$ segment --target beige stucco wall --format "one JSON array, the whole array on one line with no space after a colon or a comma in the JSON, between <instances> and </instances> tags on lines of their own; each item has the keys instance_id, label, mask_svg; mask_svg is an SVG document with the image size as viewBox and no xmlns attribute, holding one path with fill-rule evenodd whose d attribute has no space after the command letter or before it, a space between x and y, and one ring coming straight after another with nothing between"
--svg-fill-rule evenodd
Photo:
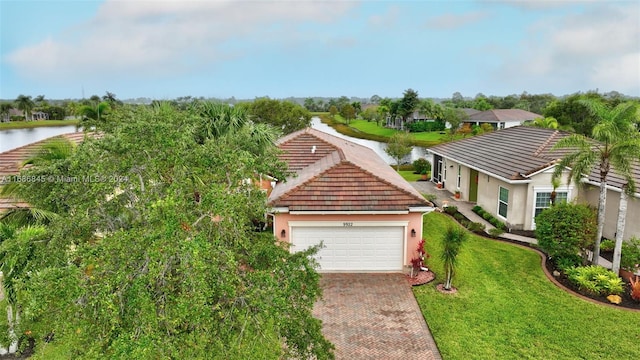
<instances>
[{"instance_id":1,"label":"beige stucco wall","mask_svg":"<svg viewBox=\"0 0 640 360\"><path fill-rule=\"evenodd\" d=\"M620 193L609 189L607 193L605 215L605 223L603 237L610 239L615 239ZM640 198L634 197L629 197L626 220L625 224L624 239L628 240L632 237L640 238ZM599 194L599 187L591 185L584 185L580 190L580 200L590 204L597 209Z\"/></svg>"},{"instance_id":2,"label":"beige stucco wall","mask_svg":"<svg viewBox=\"0 0 640 360\"><path fill-rule=\"evenodd\" d=\"M355 224L352 226L358 226L358 222L409 222L405 229L405 247L404 266L410 265L411 259L417 255L415 250L423 232L422 225L422 213L413 212L406 214L401 214L375 215L371 214L319 215L293 215L288 213L276 214L274 217L274 236L283 241L290 242L290 238L291 231L290 222L310 221L317 222L328 221L342 223L350 223ZM415 229L417 235L411 238L411 230ZM281 237L281 231L285 229L285 237ZM427 236L424 236L426 241L434 241Z\"/></svg>"}]
</instances>

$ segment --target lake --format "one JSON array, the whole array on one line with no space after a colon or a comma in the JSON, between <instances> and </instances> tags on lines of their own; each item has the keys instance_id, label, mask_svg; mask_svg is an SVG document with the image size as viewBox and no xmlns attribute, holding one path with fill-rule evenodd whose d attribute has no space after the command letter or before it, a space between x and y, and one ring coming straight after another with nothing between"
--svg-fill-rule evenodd
<instances>
[{"instance_id":1,"label":"lake","mask_svg":"<svg viewBox=\"0 0 640 360\"><path fill-rule=\"evenodd\" d=\"M23 129L12 129L0 130L0 152L4 152L16 148L51 137L67 133L75 132L76 128L75 125L69 125L65 126L47 127L42 127Z\"/></svg>"},{"instance_id":2,"label":"lake","mask_svg":"<svg viewBox=\"0 0 640 360\"><path fill-rule=\"evenodd\" d=\"M395 159L391 158L385 151L387 145L386 143L370 140L356 138L345 135L338 132L327 124L322 123L319 117L312 117L312 128L319 130L324 132L353 142L367 147L371 149L389 164L396 165ZM410 163L419 158L426 158L426 148L414 146L411 154L406 156L400 163Z\"/></svg>"}]
</instances>

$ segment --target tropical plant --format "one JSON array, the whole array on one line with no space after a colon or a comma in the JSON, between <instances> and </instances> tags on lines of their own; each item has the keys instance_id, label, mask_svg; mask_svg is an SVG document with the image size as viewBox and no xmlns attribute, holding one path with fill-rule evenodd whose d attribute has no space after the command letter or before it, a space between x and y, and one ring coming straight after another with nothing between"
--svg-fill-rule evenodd
<instances>
[{"instance_id":1,"label":"tropical plant","mask_svg":"<svg viewBox=\"0 0 640 360\"><path fill-rule=\"evenodd\" d=\"M530 126L538 127L542 128L557 129L559 125L557 120L553 117L541 117L533 120L530 124Z\"/></svg>"},{"instance_id":2,"label":"tropical plant","mask_svg":"<svg viewBox=\"0 0 640 360\"><path fill-rule=\"evenodd\" d=\"M29 121L31 118L31 112L34 107L35 107L35 103L31 97L31 96L22 95L22 94L17 97L15 101L16 107L24 112L25 120L25 121Z\"/></svg>"},{"instance_id":3,"label":"tropical plant","mask_svg":"<svg viewBox=\"0 0 640 360\"><path fill-rule=\"evenodd\" d=\"M94 126L100 126L104 121L104 117L108 112L111 108L108 102L104 101L81 106L78 111L82 118L82 122L85 124L85 128L88 129Z\"/></svg>"},{"instance_id":4,"label":"tropical plant","mask_svg":"<svg viewBox=\"0 0 640 360\"><path fill-rule=\"evenodd\" d=\"M570 168L569 179L577 184L581 184L583 178L590 174L592 170L597 169L599 174L600 190L597 212L597 226L593 254L593 263L598 264L600 252L600 243L602 238L605 220L607 176L613 169L626 180L627 186L626 191L631 192L635 190L634 180L631 171L631 165L634 161L640 161L640 137L634 124L637 113L635 104L631 102L622 103L613 108L609 108L603 103L591 100L581 100L580 103L586 107L592 115L598 119L598 123L593 127L591 136L596 142L589 139L582 135L574 134L559 140L554 149L568 148L569 152L561 160L556 167L552 177L561 177L564 168ZM619 255L614 255L614 261L619 264ZM623 220L626 215L626 210L620 216ZM623 234L619 234L621 242Z\"/></svg>"},{"instance_id":5,"label":"tropical plant","mask_svg":"<svg viewBox=\"0 0 640 360\"><path fill-rule=\"evenodd\" d=\"M632 299L637 300L635 301L640 301L640 281L638 276L635 276L635 280L634 278L629 278L630 284L630 292Z\"/></svg>"},{"instance_id":6,"label":"tropical plant","mask_svg":"<svg viewBox=\"0 0 640 360\"><path fill-rule=\"evenodd\" d=\"M613 250L615 246L615 241L608 239L603 239L601 242L601 251L613 251Z\"/></svg>"},{"instance_id":7,"label":"tropical plant","mask_svg":"<svg viewBox=\"0 0 640 360\"><path fill-rule=\"evenodd\" d=\"M400 131L392 135L384 151L396 161L396 170L399 171L400 161L406 156L411 153L413 148L412 143L412 138L410 134L405 132Z\"/></svg>"},{"instance_id":8,"label":"tropical plant","mask_svg":"<svg viewBox=\"0 0 640 360\"><path fill-rule=\"evenodd\" d=\"M593 243L593 235L596 231L597 226L594 211L586 205L566 203L561 203L542 211L536 218L536 228L535 232L539 247L548 255L553 258L556 264L562 259L568 259L562 261L572 261L574 265L579 265L582 263L581 256L586 257L586 251Z\"/></svg>"},{"instance_id":9,"label":"tropical plant","mask_svg":"<svg viewBox=\"0 0 640 360\"><path fill-rule=\"evenodd\" d=\"M618 275L610 270L599 266L592 265L590 266L572 267L564 269L569 280L583 290L593 294L606 295L621 295L624 291L624 283Z\"/></svg>"},{"instance_id":10,"label":"tropical plant","mask_svg":"<svg viewBox=\"0 0 640 360\"><path fill-rule=\"evenodd\" d=\"M445 273L445 278L444 289L450 290L452 286L452 282L458 262L457 263L457 258L464 242L466 241L468 234L466 230L460 227L454 226L450 226L446 231L442 239L443 243L443 250L442 248L441 258L443 262Z\"/></svg>"},{"instance_id":11,"label":"tropical plant","mask_svg":"<svg viewBox=\"0 0 640 360\"><path fill-rule=\"evenodd\" d=\"M621 268L630 271L635 271L640 269L640 238L636 237L633 237L627 241L623 242L621 249Z\"/></svg>"}]
</instances>

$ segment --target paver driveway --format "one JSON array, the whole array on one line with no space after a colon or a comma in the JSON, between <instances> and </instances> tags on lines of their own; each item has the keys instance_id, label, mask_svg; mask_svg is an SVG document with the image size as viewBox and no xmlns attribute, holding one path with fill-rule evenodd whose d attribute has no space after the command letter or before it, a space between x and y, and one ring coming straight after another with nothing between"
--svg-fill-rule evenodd
<instances>
[{"instance_id":1,"label":"paver driveway","mask_svg":"<svg viewBox=\"0 0 640 360\"><path fill-rule=\"evenodd\" d=\"M314 315L323 321L323 333L336 347L335 353L337 359L441 359L437 348L404 274L395 273L381 274L370 273L358 274L348 273L326 273L322 275L321 284L324 290L323 299L315 304Z\"/></svg>"}]
</instances>

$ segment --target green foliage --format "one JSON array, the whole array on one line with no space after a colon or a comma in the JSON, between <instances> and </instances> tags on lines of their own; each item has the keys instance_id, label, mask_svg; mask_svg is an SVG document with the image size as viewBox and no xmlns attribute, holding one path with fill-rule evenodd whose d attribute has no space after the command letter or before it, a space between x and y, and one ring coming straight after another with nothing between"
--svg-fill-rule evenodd
<instances>
[{"instance_id":1,"label":"green foliage","mask_svg":"<svg viewBox=\"0 0 640 360\"><path fill-rule=\"evenodd\" d=\"M419 174L425 174L431 170L431 164L430 162L423 158L419 158L414 161L413 164L414 171Z\"/></svg>"},{"instance_id":2,"label":"green foliage","mask_svg":"<svg viewBox=\"0 0 640 360\"><path fill-rule=\"evenodd\" d=\"M433 203L433 202L437 200L437 195L432 193L428 193L426 194L422 194L424 198Z\"/></svg>"},{"instance_id":3,"label":"green foliage","mask_svg":"<svg viewBox=\"0 0 640 360\"><path fill-rule=\"evenodd\" d=\"M637 270L640 265L640 238L634 237L622 243L621 256L620 265L622 269L629 271L633 271Z\"/></svg>"},{"instance_id":4,"label":"green foliage","mask_svg":"<svg viewBox=\"0 0 640 360\"><path fill-rule=\"evenodd\" d=\"M391 136L391 137L386 148L385 147L385 152L394 159L396 160L396 165L399 169L400 162L403 158L411 153L413 147L411 143L411 134L403 132L398 132Z\"/></svg>"},{"instance_id":5,"label":"green foliage","mask_svg":"<svg viewBox=\"0 0 640 360\"><path fill-rule=\"evenodd\" d=\"M578 267L576 266L581 266L582 262L582 258L578 255L573 255L575 256L570 256L558 257L554 259L554 263L557 269L564 271L569 268Z\"/></svg>"},{"instance_id":6,"label":"green foliage","mask_svg":"<svg viewBox=\"0 0 640 360\"><path fill-rule=\"evenodd\" d=\"M482 210L483 211L482 207L478 206L480 205L475 205L472 209L473 212L477 214Z\"/></svg>"},{"instance_id":7,"label":"green foliage","mask_svg":"<svg viewBox=\"0 0 640 360\"><path fill-rule=\"evenodd\" d=\"M489 230L488 232L491 236L498 237L504 233L506 231L503 229L498 227L495 227L490 229Z\"/></svg>"},{"instance_id":8,"label":"green foliage","mask_svg":"<svg viewBox=\"0 0 640 360\"><path fill-rule=\"evenodd\" d=\"M14 278L16 299L23 311L20 327L30 330L36 340L36 358L136 358L145 359L168 358L333 358L331 344L322 336L320 321L312 316L312 307L321 294L315 260L309 257L317 248L293 254L269 233L256 232L256 225L263 221L266 210L266 194L245 181L265 173L284 179L286 166L277 159L277 150L272 141L277 133L266 125L247 121L244 112L223 107L198 105L182 112L165 102L149 107L119 107L110 114L100 139L88 139L66 160L47 163L29 170L40 174L57 173L78 177L78 181L65 183L52 182L28 186L23 195L27 201L37 207L55 211L59 216L50 223L42 242L34 241L2 253L0 264L31 250L25 269ZM82 175L95 175L94 181L83 181ZM55 338L47 344L43 340L53 333Z\"/></svg>"},{"instance_id":9,"label":"green foliage","mask_svg":"<svg viewBox=\"0 0 640 360\"><path fill-rule=\"evenodd\" d=\"M540 248L553 258L572 258L580 254L593 245L594 237L596 230L596 218L594 210L585 205L577 204L562 203L544 210L536 218L536 236Z\"/></svg>"},{"instance_id":10,"label":"green foliage","mask_svg":"<svg viewBox=\"0 0 640 360\"><path fill-rule=\"evenodd\" d=\"M445 122L440 120L436 121L414 121L408 124L407 125L407 129L411 132L424 132L441 131L445 131Z\"/></svg>"},{"instance_id":11,"label":"green foliage","mask_svg":"<svg viewBox=\"0 0 640 360\"><path fill-rule=\"evenodd\" d=\"M455 206L447 206L443 208L444 212L450 215L454 215L454 214L458 213L458 208Z\"/></svg>"},{"instance_id":12,"label":"green foliage","mask_svg":"<svg viewBox=\"0 0 640 360\"><path fill-rule=\"evenodd\" d=\"M311 125L311 115L309 111L300 105L292 102L265 98L258 98L249 104L248 110L251 120L257 123L270 125L277 129L281 129L284 134L288 134L292 132L306 128Z\"/></svg>"},{"instance_id":13,"label":"green foliage","mask_svg":"<svg viewBox=\"0 0 640 360\"><path fill-rule=\"evenodd\" d=\"M484 233L486 227L484 224L476 222L470 222L467 227L468 230L473 232L476 233L480 233L480 234Z\"/></svg>"},{"instance_id":14,"label":"green foliage","mask_svg":"<svg viewBox=\"0 0 640 360\"><path fill-rule=\"evenodd\" d=\"M601 241L600 247L601 251L607 251L609 252L614 250L615 244L615 240L605 239Z\"/></svg>"},{"instance_id":15,"label":"green foliage","mask_svg":"<svg viewBox=\"0 0 640 360\"><path fill-rule=\"evenodd\" d=\"M492 225L496 228L500 230L499 231L495 231L497 234L496 236L503 233L507 228L506 224L503 223L503 222L496 218L491 214L487 212L478 205L477 205L472 208L472 211L479 215L480 216L485 220L486 220Z\"/></svg>"},{"instance_id":16,"label":"green foliage","mask_svg":"<svg viewBox=\"0 0 640 360\"><path fill-rule=\"evenodd\" d=\"M445 278L444 289L451 289L453 279L457 265L457 258L463 244L467 239L468 233L465 229L458 226L450 226L445 232L442 241L442 248L441 259L444 265L446 280Z\"/></svg>"},{"instance_id":17,"label":"green foliage","mask_svg":"<svg viewBox=\"0 0 640 360\"><path fill-rule=\"evenodd\" d=\"M592 266L574 267L566 268L565 272L569 280L583 290L594 294L605 295L619 295L623 293L624 289L624 283L618 275L607 269L599 266Z\"/></svg>"}]
</instances>

